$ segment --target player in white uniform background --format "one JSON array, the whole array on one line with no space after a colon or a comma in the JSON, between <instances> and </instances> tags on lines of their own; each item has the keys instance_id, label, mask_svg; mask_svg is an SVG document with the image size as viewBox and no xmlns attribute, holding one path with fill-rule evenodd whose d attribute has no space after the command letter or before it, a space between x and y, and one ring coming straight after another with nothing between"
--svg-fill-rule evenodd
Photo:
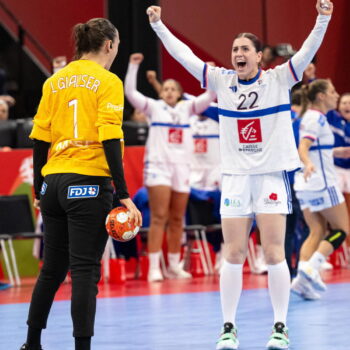
<instances>
[{"instance_id":1,"label":"player in white uniform background","mask_svg":"<svg viewBox=\"0 0 350 350\"><path fill-rule=\"evenodd\" d=\"M285 171L299 167L300 163L293 135L290 113L290 101L289 90L300 79L305 68L311 61L320 46L333 10L333 5L330 1L328 9L321 8L320 0L315 4L319 14L314 28L300 50L287 63L265 72L259 69L262 54L261 45L255 35L243 32L234 39L232 48L231 59L234 70L210 67L192 53L190 48L174 37L160 20L161 8L152 5L147 11L152 27L162 41L168 52L205 86L217 92L219 112L221 165L223 175L221 207L222 224L225 244L225 260L220 277L221 302L224 321L223 331L217 342L217 349L238 349L238 344L235 315L242 288L242 269L247 253L248 236L254 215L260 229L262 242L268 267L269 291L274 312L274 324L272 334L267 344L268 349L287 349L289 345L288 332L286 325L290 288L290 277L284 253L285 216L290 210L289 185Z\"/></svg>"},{"instance_id":2,"label":"player in white uniform background","mask_svg":"<svg viewBox=\"0 0 350 350\"><path fill-rule=\"evenodd\" d=\"M168 272L168 277L175 278L191 278L190 274L182 269L179 264L180 258L181 241L183 230L183 220L190 190L189 183L191 157L193 150L192 134L189 120L191 115L200 113L207 108L216 97L215 93L208 91L190 101L180 101L182 94L182 89L179 83L174 80L167 80L163 82L159 100L146 97L136 90L136 84L138 68L143 59L143 55L139 53L131 54L125 82L125 94L131 104L149 117L149 133L146 145L144 165L144 183L148 190L151 219L150 228L148 234L148 249L150 265L148 275L148 281L160 281L164 279L160 269L160 256L164 231L167 230L167 242L169 267Z\"/></svg>"},{"instance_id":3,"label":"player in white uniform background","mask_svg":"<svg viewBox=\"0 0 350 350\"><path fill-rule=\"evenodd\" d=\"M310 230L309 235L303 244L300 251L300 259L298 267L298 276L292 281L292 291L307 299L317 299L321 296L315 291L325 291L326 287L320 276L319 271L328 256L344 242L349 229L349 220L346 205L338 183L333 156L340 158L348 158L350 154L350 147L334 147L334 136L326 117L327 112L336 108L339 96L330 80L319 79L301 88L310 104L308 109L302 117L299 134L300 139L299 148L299 154L305 168L296 174L294 188L306 222ZM328 223L330 227L330 231L327 235Z\"/></svg>"}]
</instances>

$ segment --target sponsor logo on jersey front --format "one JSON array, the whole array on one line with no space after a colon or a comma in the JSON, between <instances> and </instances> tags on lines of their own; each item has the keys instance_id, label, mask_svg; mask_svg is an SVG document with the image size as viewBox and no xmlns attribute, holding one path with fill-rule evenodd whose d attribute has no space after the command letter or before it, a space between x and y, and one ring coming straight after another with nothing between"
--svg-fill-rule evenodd
<instances>
[{"instance_id":1,"label":"sponsor logo on jersey front","mask_svg":"<svg viewBox=\"0 0 350 350\"><path fill-rule=\"evenodd\" d=\"M239 137L239 142L242 143L255 143L262 142L262 137L261 130L260 119L256 119L240 120L240 118L237 122Z\"/></svg>"},{"instance_id":2,"label":"sponsor logo on jersey front","mask_svg":"<svg viewBox=\"0 0 350 350\"><path fill-rule=\"evenodd\" d=\"M180 128L170 128L168 134L168 142L172 144L181 144L183 140L183 130Z\"/></svg>"},{"instance_id":3,"label":"sponsor logo on jersey front","mask_svg":"<svg viewBox=\"0 0 350 350\"><path fill-rule=\"evenodd\" d=\"M207 149L208 147L207 143L207 139L194 139L194 152L198 154L199 153L207 153Z\"/></svg>"},{"instance_id":4,"label":"sponsor logo on jersey front","mask_svg":"<svg viewBox=\"0 0 350 350\"><path fill-rule=\"evenodd\" d=\"M262 137L260 121L259 119L251 119L247 120L237 120L237 125L239 136L240 147L238 148L239 152L248 153L258 153L262 152L262 147L258 143L262 143Z\"/></svg>"},{"instance_id":5,"label":"sponsor logo on jersey front","mask_svg":"<svg viewBox=\"0 0 350 350\"><path fill-rule=\"evenodd\" d=\"M88 198L94 198L98 196L99 190L99 185L81 185L79 186L69 186L68 189L68 194L67 198L69 199Z\"/></svg>"}]
</instances>

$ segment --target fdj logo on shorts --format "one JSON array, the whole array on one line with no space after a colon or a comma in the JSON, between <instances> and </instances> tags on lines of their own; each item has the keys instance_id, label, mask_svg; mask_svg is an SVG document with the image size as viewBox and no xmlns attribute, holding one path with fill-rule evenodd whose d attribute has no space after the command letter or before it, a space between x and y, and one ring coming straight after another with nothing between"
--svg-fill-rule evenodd
<instances>
[{"instance_id":1,"label":"fdj logo on shorts","mask_svg":"<svg viewBox=\"0 0 350 350\"><path fill-rule=\"evenodd\" d=\"M41 189L40 194L43 195L46 193L47 185L44 181L42 184L42 185Z\"/></svg>"},{"instance_id":2,"label":"fdj logo on shorts","mask_svg":"<svg viewBox=\"0 0 350 350\"><path fill-rule=\"evenodd\" d=\"M239 120L241 119L237 120L237 124L239 136L239 142L242 143L253 143L262 142L262 137L261 130L260 121L261 120L257 119Z\"/></svg>"},{"instance_id":3,"label":"fdj logo on shorts","mask_svg":"<svg viewBox=\"0 0 350 350\"><path fill-rule=\"evenodd\" d=\"M99 185L81 185L79 186L69 186L68 189L68 193L67 197L68 199L87 198L96 198L99 192Z\"/></svg>"}]
</instances>

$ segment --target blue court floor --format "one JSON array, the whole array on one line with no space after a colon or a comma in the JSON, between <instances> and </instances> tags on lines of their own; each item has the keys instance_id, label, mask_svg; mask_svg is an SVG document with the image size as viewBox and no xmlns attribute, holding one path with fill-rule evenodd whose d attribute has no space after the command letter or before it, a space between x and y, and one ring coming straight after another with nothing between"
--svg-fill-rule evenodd
<instances>
[{"instance_id":1,"label":"blue court floor","mask_svg":"<svg viewBox=\"0 0 350 350\"><path fill-rule=\"evenodd\" d=\"M213 350L222 323L219 292L196 293L98 299L95 334L91 349L98 350ZM320 301L304 301L293 295L291 297L288 325L290 329L291 349L296 350L350 350L350 283L345 283L328 285L328 290ZM243 290L238 312L238 332L240 343L240 350L263 350L268 339L272 322L272 311L267 291L263 289ZM70 305L68 301L59 301L54 303L49 320L48 329L44 331L42 342L43 350L74 350L70 314ZM26 331L25 319L28 311L28 304L0 305L0 350L18 350L25 339Z\"/></svg>"}]
</instances>

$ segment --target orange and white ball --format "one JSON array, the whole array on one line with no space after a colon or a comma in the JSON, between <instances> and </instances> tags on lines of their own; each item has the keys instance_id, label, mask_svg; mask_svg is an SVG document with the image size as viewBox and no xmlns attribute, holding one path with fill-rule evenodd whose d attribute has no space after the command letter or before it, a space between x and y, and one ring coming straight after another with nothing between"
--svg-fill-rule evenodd
<instances>
[{"instance_id":1,"label":"orange and white ball","mask_svg":"<svg viewBox=\"0 0 350 350\"><path fill-rule=\"evenodd\" d=\"M122 206L115 208L111 210L106 219L106 229L109 235L114 239L121 242L125 242L131 240L136 236L139 231L139 226L134 225L130 220L129 213L128 209Z\"/></svg>"}]
</instances>

